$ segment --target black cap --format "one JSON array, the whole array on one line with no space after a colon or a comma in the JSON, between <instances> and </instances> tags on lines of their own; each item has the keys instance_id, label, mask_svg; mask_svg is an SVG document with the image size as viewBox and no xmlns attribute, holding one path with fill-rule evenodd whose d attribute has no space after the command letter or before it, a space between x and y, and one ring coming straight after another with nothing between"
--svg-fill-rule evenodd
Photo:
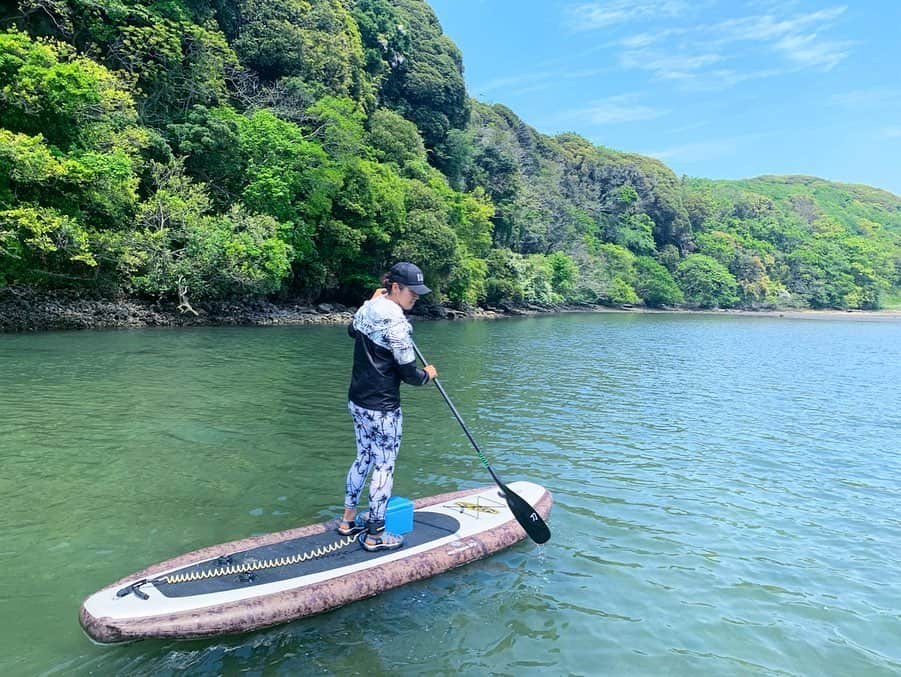
<instances>
[{"instance_id":1,"label":"black cap","mask_svg":"<svg viewBox=\"0 0 901 677\"><path fill-rule=\"evenodd\" d=\"M388 279L408 287L416 294L421 295L428 294L431 290L424 283L424 277L420 268L413 264L408 262L398 262L389 270Z\"/></svg>"}]
</instances>

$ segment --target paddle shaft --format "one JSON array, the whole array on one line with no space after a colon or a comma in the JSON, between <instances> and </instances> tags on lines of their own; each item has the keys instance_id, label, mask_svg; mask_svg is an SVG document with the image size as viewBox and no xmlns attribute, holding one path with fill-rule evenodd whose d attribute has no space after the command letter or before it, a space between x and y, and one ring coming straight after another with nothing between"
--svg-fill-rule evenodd
<instances>
[{"instance_id":1,"label":"paddle shaft","mask_svg":"<svg viewBox=\"0 0 901 677\"><path fill-rule=\"evenodd\" d=\"M491 475L494 480L502 489L506 489L491 467L476 441L439 380L436 378L432 380L437 387L440 393L463 430L478 455L481 462ZM428 364L418 347L414 343L413 346L417 356L424 365Z\"/></svg>"},{"instance_id":2,"label":"paddle shaft","mask_svg":"<svg viewBox=\"0 0 901 677\"><path fill-rule=\"evenodd\" d=\"M435 377L434 382L442 396L468 438L486 469L500 489L510 511L531 539L537 543L545 543L551 536L551 531L536 510L530 505L518 494L500 480L492 469L475 439L455 406L441 384ZM414 342L413 349L424 365L428 364L419 349Z\"/></svg>"},{"instance_id":3,"label":"paddle shaft","mask_svg":"<svg viewBox=\"0 0 901 677\"><path fill-rule=\"evenodd\" d=\"M500 481L491 467L465 423L437 378L432 379L477 453L482 463L497 484L513 515L526 532L528 536L538 543L545 543L550 537L550 531L546 524L534 508L521 497ZM424 366L428 364L418 347L413 343L415 353Z\"/></svg>"}]
</instances>

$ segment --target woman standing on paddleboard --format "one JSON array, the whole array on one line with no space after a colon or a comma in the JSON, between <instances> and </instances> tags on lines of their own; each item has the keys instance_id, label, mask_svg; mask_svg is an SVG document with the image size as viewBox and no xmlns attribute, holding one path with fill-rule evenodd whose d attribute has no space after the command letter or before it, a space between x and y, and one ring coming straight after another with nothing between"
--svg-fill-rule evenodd
<instances>
[{"instance_id":1,"label":"woman standing on paddleboard","mask_svg":"<svg viewBox=\"0 0 901 677\"><path fill-rule=\"evenodd\" d=\"M422 271L412 263L401 262L394 265L382 281L382 285L356 313L347 333L355 340L353 370L348 396L348 404L355 426L357 455L347 474L343 517L338 527L339 534L348 535L366 532L360 539L362 546L369 551L399 548L403 543L403 537L385 531L385 515L393 484L393 474L402 434L402 412L400 406L400 382L418 386L424 385L438 376L435 367L427 364L423 369L417 368L412 338L412 328L403 311L412 309L418 297L431 291L424 283ZM357 518L357 508L364 484L371 470L372 475L369 485L369 515L365 522Z\"/></svg>"}]
</instances>

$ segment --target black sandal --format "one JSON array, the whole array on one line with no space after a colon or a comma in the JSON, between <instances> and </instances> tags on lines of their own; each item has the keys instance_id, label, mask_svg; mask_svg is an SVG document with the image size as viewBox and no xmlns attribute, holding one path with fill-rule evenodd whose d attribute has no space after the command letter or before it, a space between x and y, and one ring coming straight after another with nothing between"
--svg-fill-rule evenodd
<instances>
[{"instance_id":1,"label":"black sandal","mask_svg":"<svg viewBox=\"0 0 901 677\"><path fill-rule=\"evenodd\" d=\"M404 536L383 531L378 534L361 533L358 539L363 548L370 552L374 552L382 550L390 550L400 548L404 542ZM370 537L375 543L366 542Z\"/></svg>"},{"instance_id":2,"label":"black sandal","mask_svg":"<svg viewBox=\"0 0 901 677\"><path fill-rule=\"evenodd\" d=\"M353 522L347 520L341 519L336 530L341 536L349 536L358 534L367 529L364 517L368 515L368 513L364 513L356 516Z\"/></svg>"}]
</instances>

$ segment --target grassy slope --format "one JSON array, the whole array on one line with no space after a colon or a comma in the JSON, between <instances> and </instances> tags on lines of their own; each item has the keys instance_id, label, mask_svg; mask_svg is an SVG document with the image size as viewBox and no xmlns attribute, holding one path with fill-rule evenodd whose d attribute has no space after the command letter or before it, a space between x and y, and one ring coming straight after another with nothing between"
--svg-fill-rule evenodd
<instances>
[{"instance_id":1,"label":"grassy slope","mask_svg":"<svg viewBox=\"0 0 901 677\"><path fill-rule=\"evenodd\" d=\"M857 230L861 219L881 224L887 230L901 235L901 197L883 190L860 184L846 184L827 181L816 177L792 175L788 176L764 176L738 181L717 181L713 183L734 187L767 196L784 208L792 197L807 197L813 200L823 212L851 230Z\"/></svg>"}]
</instances>

